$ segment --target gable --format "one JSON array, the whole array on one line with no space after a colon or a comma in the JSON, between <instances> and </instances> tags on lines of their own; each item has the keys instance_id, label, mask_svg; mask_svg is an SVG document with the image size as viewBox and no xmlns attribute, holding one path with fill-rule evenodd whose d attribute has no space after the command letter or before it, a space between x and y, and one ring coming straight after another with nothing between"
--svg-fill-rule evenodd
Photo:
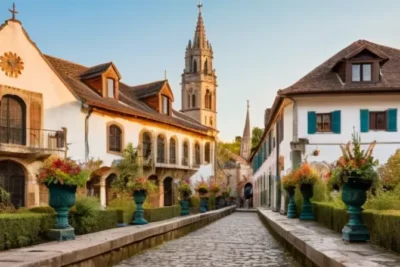
<instances>
[{"instance_id":1,"label":"gable","mask_svg":"<svg viewBox=\"0 0 400 267\"><path fill-rule=\"evenodd\" d=\"M161 95L164 95L170 98L173 103L174 100L174 96L172 91L170 87L168 82L166 82L163 86L160 92Z\"/></svg>"}]
</instances>

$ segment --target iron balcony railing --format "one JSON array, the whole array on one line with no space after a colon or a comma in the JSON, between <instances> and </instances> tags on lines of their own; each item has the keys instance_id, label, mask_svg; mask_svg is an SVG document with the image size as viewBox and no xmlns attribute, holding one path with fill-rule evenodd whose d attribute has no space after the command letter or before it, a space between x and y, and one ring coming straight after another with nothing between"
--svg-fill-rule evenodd
<instances>
[{"instance_id":1,"label":"iron balcony railing","mask_svg":"<svg viewBox=\"0 0 400 267\"><path fill-rule=\"evenodd\" d=\"M176 164L176 157L170 157L169 162L171 164Z\"/></svg>"},{"instance_id":2,"label":"iron balcony railing","mask_svg":"<svg viewBox=\"0 0 400 267\"><path fill-rule=\"evenodd\" d=\"M66 130L56 130L36 129L28 128L26 129L0 126L0 143L5 144L19 145L31 148L41 149L48 150L65 150L66 144Z\"/></svg>"},{"instance_id":3,"label":"iron balcony railing","mask_svg":"<svg viewBox=\"0 0 400 267\"><path fill-rule=\"evenodd\" d=\"M189 165L188 158L187 157L183 157L182 160L182 165L184 166L188 166Z\"/></svg>"}]
</instances>

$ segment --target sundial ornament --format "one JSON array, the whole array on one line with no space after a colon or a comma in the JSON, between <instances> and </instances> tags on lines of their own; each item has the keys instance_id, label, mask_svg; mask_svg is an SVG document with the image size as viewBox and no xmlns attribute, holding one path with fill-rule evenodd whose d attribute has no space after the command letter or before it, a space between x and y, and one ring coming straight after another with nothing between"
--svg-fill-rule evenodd
<instances>
[{"instance_id":1,"label":"sundial ornament","mask_svg":"<svg viewBox=\"0 0 400 267\"><path fill-rule=\"evenodd\" d=\"M21 57L16 54L17 53L9 52L5 52L4 55L0 56L0 67L3 72L5 72L6 76L14 78L16 78L20 75L21 75L22 71L24 68L24 63Z\"/></svg>"}]
</instances>

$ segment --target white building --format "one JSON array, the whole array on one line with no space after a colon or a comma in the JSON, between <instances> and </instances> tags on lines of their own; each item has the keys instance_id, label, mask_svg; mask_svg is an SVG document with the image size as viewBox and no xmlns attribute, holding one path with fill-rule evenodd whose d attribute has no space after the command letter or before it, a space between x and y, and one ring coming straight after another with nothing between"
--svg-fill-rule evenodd
<instances>
[{"instance_id":1,"label":"white building","mask_svg":"<svg viewBox=\"0 0 400 267\"><path fill-rule=\"evenodd\" d=\"M376 140L377 144L374 151L374 156L383 164L400 146L400 136L398 132L400 100L400 50L380 45L363 40L358 40L339 52L291 86L283 90L279 90L271 109L267 109L265 131L261 142L251 157L254 173L256 198L255 205L268 205L275 211L284 211L286 205L279 205L283 199L278 182L283 175L297 166L306 158L308 162L321 162L332 163L340 157L341 153L339 144L350 141L353 130L360 133L363 145L366 149L369 143ZM320 151L318 157L313 154L316 150Z\"/></svg>"},{"instance_id":2,"label":"white building","mask_svg":"<svg viewBox=\"0 0 400 267\"><path fill-rule=\"evenodd\" d=\"M84 162L91 158L103 160L103 166L88 183L88 193L99 196L104 206L112 197L110 189L111 183L118 173L113 163L121 158L125 146L130 143L139 148L146 174L160 184L159 198L154 200L155 205L163 206L172 205L175 199L174 180L190 177L201 165L211 164L214 168L216 137L216 81L215 70L211 69L212 63L212 52L201 46L192 47L191 52L198 53L206 52L210 55L206 71L201 65L195 69L185 68L185 75L190 76L190 82L194 87L185 84L183 90L189 90L196 96L191 98L190 106L184 101L181 112L172 108L174 96L167 80L158 81L138 86L130 86L122 82L122 77L117 67L111 62L89 67L43 54L30 38L20 22L13 17L0 26L0 186L10 192L14 206L35 206L48 203L47 188L38 184L36 174L43 160L54 154ZM201 11L199 17L195 33L195 41L200 38L207 45ZM197 110L202 110L201 114L209 114L213 119L202 121Z\"/></svg>"}]
</instances>

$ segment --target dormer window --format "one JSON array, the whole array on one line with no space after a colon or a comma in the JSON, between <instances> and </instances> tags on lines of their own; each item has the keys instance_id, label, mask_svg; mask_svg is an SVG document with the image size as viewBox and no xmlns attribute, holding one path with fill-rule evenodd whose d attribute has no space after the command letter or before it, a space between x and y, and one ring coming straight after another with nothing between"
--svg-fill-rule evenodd
<instances>
[{"instance_id":1,"label":"dormer window","mask_svg":"<svg viewBox=\"0 0 400 267\"><path fill-rule=\"evenodd\" d=\"M113 79L108 78L107 81L107 96L110 98L115 98L115 83Z\"/></svg>"},{"instance_id":2,"label":"dormer window","mask_svg":"<svg viewBox=\"0 0 400 267\"><path fill-rule=\"evenodd\" d=\"M352 80L353 82L368 81L372 81L372 64L368 63L366 64L352 64Z\"/></svg>"},{"instance_id":3,"label":"dormer window","mask_svg":"<svg viewBox=\"0 0 400 267\"><path fill-rule=\"evenodd\" d=\"M170 115L170 102L169 98L163 95L162 96L162 113L166 115Z\"/></svg>"}]
</instances>

